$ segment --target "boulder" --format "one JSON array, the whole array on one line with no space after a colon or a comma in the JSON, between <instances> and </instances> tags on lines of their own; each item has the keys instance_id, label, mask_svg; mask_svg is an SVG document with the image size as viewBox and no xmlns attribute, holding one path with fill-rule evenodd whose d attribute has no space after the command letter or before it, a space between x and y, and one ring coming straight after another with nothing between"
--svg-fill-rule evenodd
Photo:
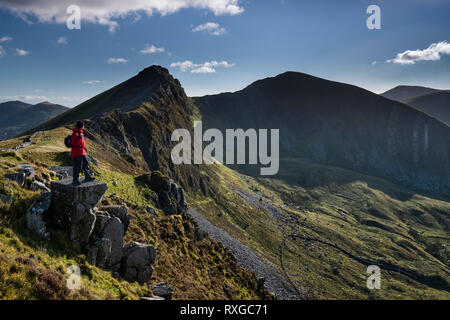
<instances>
[{"instance_id":1,"label":"boulder","mask_svg":"<svg viewBox=\"0 0 450 320\"><path fill-rule=\"evenodd\" d=\"M9 195L4 194L0 194L0 201L3 202L3 203L8 205L12 203L12 197Z\"/></svg>"},{"instance_id":2,"label":"boulder","mask_svg":"<svg viewBox=\"0 0 450 320\"><path fill-rule=\"evenodd\" d=\"M100 238L93 243L89 245L86 250L87 252L86 257L87 255L87 261L91 264L105 269L108 268L111 255L111 240L107 238Z\"/></svg>"},{"instance_id":3,"label":"boulder","mask_svg":"<svg viewBox=\"0 0 450 320\"><path fill-rule=\"evenodd\" d=\"M32 206L27 210L26 217L27 228L34 232L39 236L47 240L50 240L50 235L47 231L47 227L46 222L44 219L44 213L48 211L50 207L51 197L51 193L47 192L43 192L41 200L32 204Z\"/></svg>"},{"instance_id":4,"label":"boulder","mask_svg":"<svg viewBox=\"0 0 450 320\"><path fill-rule=\"evenodd\" d=\"M5 174L4 176L6 180L15 181L21 187L23 187L25 183L25 173L21 172L17 173L11 174Z\"/></svg>"},{"instance_id":5,"label":"boulder","mask_svg":"<svg viewBox=\"0 0 450 320\"><path fill-rule=\"evenodd\" d=\"M87 244L95 225L96 218L95 209L102 198L107 189L106 183L95 181L84 183L79 186L73 186L70 179L58 181L52 181L51 185L52 197L51 195L52 222L55 226L68 232L72 241L81 249Z\"/></svg>"},{"instance_id":6,"label":"boulder","mask_svg":"<svg viewBox=\"0 0 450 320\"><path fill-rule=\"evenodd\" d=\"M50 170L56 173L57 177L61 178L59 179L64 179L71 178L73 175L73 167L71 166L52 166L54 167L49 167L49 171Z\"/></svg>"},{"instance_id":7,"label":"boulder","mask_svg":"<svg viewBox=\"0 0 450 320\"><path fill-rule=\"evenodd\" d=\"M156 249L152 246L134 242L126 245L123 249L123 254L121 266L121 273L125 280L132 282L137 281L141 284L146 283L150 278L153 272L153 266L152 266L156 259Z\"/></svg>"},{"instance_id":8,"label":"boulder","mask_svg":"<svg viewBox=\"0 0 450 320\"><path fill-rule=\"evenodd\" d=\"M30 186L30 189L34 191L39 191L51 192L51 190L43 183L36 180L32 182Z\"/></svg>"},{"instance_id":9,"label":"boulder","mask_svg":"<svg viewBox=\"0 0 450 320\"><path fill-rule=\"evenodd\" d=\"M154 295L164 298L166 300L171 300L174 293L174 291L173 287L163 282L161 282L159 283L153 284L149 286L149 289L151 289Z\"/></svg>"},{"instance_id":10,"label":"boulder","mask_svg":"<svg viewBox=\"0 0 450 320\"><path fill-rule=\"evenodd\" d=\"M35 169L29 164L21 164L22 170L21 168L20 173L24 173L25 176L30 178L34 178L36 174Z\"/></svg>"},{"instance_id":11,"label":"boulder","mask_svg":"<svg viewBox=\"0 0 450 320\"><path fill-rule=\"evenodd\" d=\"M111 205L107 206L103 206L98 209L106 212L110 215L119 218L123 225L124 225L125 231L126 232L129 226L131 217L128 213L128 210L126 206L118 205Z\"/></svg>"},{"instance_id":12,"label":"boulder","mask_svg":"<svg viewBox=\"0 0 450 320\"><path fill-rule=\"evenodd\" d=\"M105 238L111 240L111 249L108 261L106 268L115 271L119 271L122 257L122 253L124 233L124 226L121 222L119 218L115 217L110 217L105 223L103 229L99 235L100 238Z\"/></svg>"}]
</instances>

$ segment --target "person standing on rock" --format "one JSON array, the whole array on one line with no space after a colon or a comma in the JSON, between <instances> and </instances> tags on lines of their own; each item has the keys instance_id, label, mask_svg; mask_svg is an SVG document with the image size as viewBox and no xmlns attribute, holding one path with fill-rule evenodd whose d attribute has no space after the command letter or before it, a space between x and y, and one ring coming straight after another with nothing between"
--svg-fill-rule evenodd
<instances>
[{"instance_id":1,"label":"person standing on rock","mask_svg":"<svg viewBox=\"0 0 450 320\"><path fill-rule=\"evenodd\" d=\"M86 157L86 152L84 135L83 130L84 124L79 120L76 124L76 128L74 128L71 138L71 145L72 147L71 152L71 156L73 159L73 185L77 186L81 185L79 179L79 175L82 169L85 175L85 178L83 182L87 182L95 180L92 176L90 172L90 168L89 163Z\"/></svg>"}]
</instances>

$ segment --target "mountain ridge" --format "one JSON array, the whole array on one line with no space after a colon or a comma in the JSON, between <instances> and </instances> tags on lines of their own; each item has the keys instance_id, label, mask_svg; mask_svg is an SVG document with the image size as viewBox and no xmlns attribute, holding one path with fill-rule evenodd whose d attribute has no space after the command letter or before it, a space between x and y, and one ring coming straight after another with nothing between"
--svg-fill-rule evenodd
<instances>
[{"instance_id":1,"label":"mountain ridge","mask_svg":"<svg viewBox=\"0 0 450 320\"><path fill-rule=\"evenodd\" d=\"M428 115L405 104L391 100L355 86L327 80L301 73L289 72L257 81L240 91L194 98L194 102L201 111L206 127L223 129L232 127L251 128L280 128L280 151L283 156L309 158L323 163L327 163L371 174L381 175L416 188L445 194L450 188L450 178L448 150L450 146L450 132L446 126ZM429 159L436 157L434 166L430 166Z\"/></svg>"},{"instance_id":2,"label":"mountain ridge","mask_svg":"<svg viewBox=\"0 0 450 320\"><path fill-rule=\"evenodd\" d=\"M29 104L17 100L15 101L8 101L0 104L0 113L4 115L0 121L0 139L7 139L16 136L45 122L69 109L64 106L45 101L35 104Z\"/></svg>"}]
</instances>

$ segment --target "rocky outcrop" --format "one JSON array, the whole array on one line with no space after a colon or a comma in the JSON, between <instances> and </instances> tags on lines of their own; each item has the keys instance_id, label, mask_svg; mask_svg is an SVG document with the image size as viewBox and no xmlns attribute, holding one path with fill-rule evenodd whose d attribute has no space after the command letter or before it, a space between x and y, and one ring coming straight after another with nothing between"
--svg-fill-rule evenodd
<instances>
[{"instance_id":1,"label":"rocky outcrop","mask_svg":"<svg viewBox=\"0 0 450 320\"><path fill-rule=\"evenodd\" d=\"M124 226L124 232L126 232L129 226L130 222L130 216L126 207L125 206L117 205L111 205L109 206L104 206L100 207L99 211L104 211L108 213L111 216L117 217Z\"/></svg>"},{"instance_id":2,"label":"rocky outcrop","mask_svg":"<svg viewBox=\"0 0 450 320\"><path fill-rule=\"evenodd\" d=\"M5 174L4 176L6 180L14 181L21 187L23 187L25 183L25 174L22 172L18 172L20 173Z\"/></svg>"},{"instance_id":3,"label":"rocky outcrop","mask_svg":"<svg viewBox=\"0 0 450 320\"><path fill-rule=\"evenodd\" d=\"M54 167L49 167L48 169L56 173L56 176L60 179L65 179L69 178L73 176L73 167L71 166L52 166Z\"/></svg>"},{"instance_id":4,"label":"rocky outcrop","mask_svg":"<svg viewBox=\"0 0 450 320\"><path fill-rule=\"evenodd\" d=\"M51 218L55 226L68 232L70 238L78 248L83 248L88 242L96 221L95 209L102 198L107 189L106 183L95 181L84 183L80 186L76 187L71 184L71 179L51 182L52 198L51 204L52 210Z\"/></svg>"},{"instance_id":5,"label":"rocky outcrop","mask_svg":"<svg viewBox=\"0 0 450 320\"><path fill-rule=\"evenodd\" d=\"M154 171L150 174L146 174L140 177L140 180L147 184L157 195L159 204L161 208L167 216L168 215L179 214L187 211L188 207L183 189L176 184L172 179L170 179L163 175L158 171Z\"/></svg>"},{"instance_id":6,"label":"rocky outcrop","mask_svg":"<svg viewBox=\"0 0 450 320\"><path fill-rule=\"evenodd\" d=\"M39 181L36 180L31 183L30 188L31 190L35 191L50 192L51 190L43 183Z\"/></svg>"},{"instance_id":7,"label":"rocky outcrop","mask_svg":"<svg viewBox=\"0 0 450 320\"><path fill-rule=\"evenodd\" d=\"M130 223L130 217L127 207L119 205L104 206L98 207L107 188L106 183L95 181L84 183L80 186L73 186L70 178L60 181L54 181L51 185L51 220L54 226L67 232L70 238L78 249L86 254L87 260L93 265L112 271L115 276L120 276L129 281L137 281L142 284L149 280L153 271L152 266L156 259L156 249L152 246L133 242L124 246L124 237Z\"/></svg>"}]
</instances>

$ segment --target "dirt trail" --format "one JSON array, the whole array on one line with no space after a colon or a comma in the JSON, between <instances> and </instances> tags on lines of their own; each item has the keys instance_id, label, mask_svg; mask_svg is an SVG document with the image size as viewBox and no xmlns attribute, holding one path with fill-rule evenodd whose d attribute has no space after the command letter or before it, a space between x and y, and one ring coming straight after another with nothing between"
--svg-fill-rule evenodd
<instances>
[{"instance_id":1,"label":"dirt trail","mask_svg":"<svg viewBox=\"0 0 450 320\"><path fill-rule=\"evenodd\" d=\"M20 144L13 147L4 149L0 149L0 152L7 152L16 151L16 150L30 146L33 142L33 140L38 133L40 133L40 131L36 131L38 132L33 133L26 141Z\"/></svg>"}]
</instances>

